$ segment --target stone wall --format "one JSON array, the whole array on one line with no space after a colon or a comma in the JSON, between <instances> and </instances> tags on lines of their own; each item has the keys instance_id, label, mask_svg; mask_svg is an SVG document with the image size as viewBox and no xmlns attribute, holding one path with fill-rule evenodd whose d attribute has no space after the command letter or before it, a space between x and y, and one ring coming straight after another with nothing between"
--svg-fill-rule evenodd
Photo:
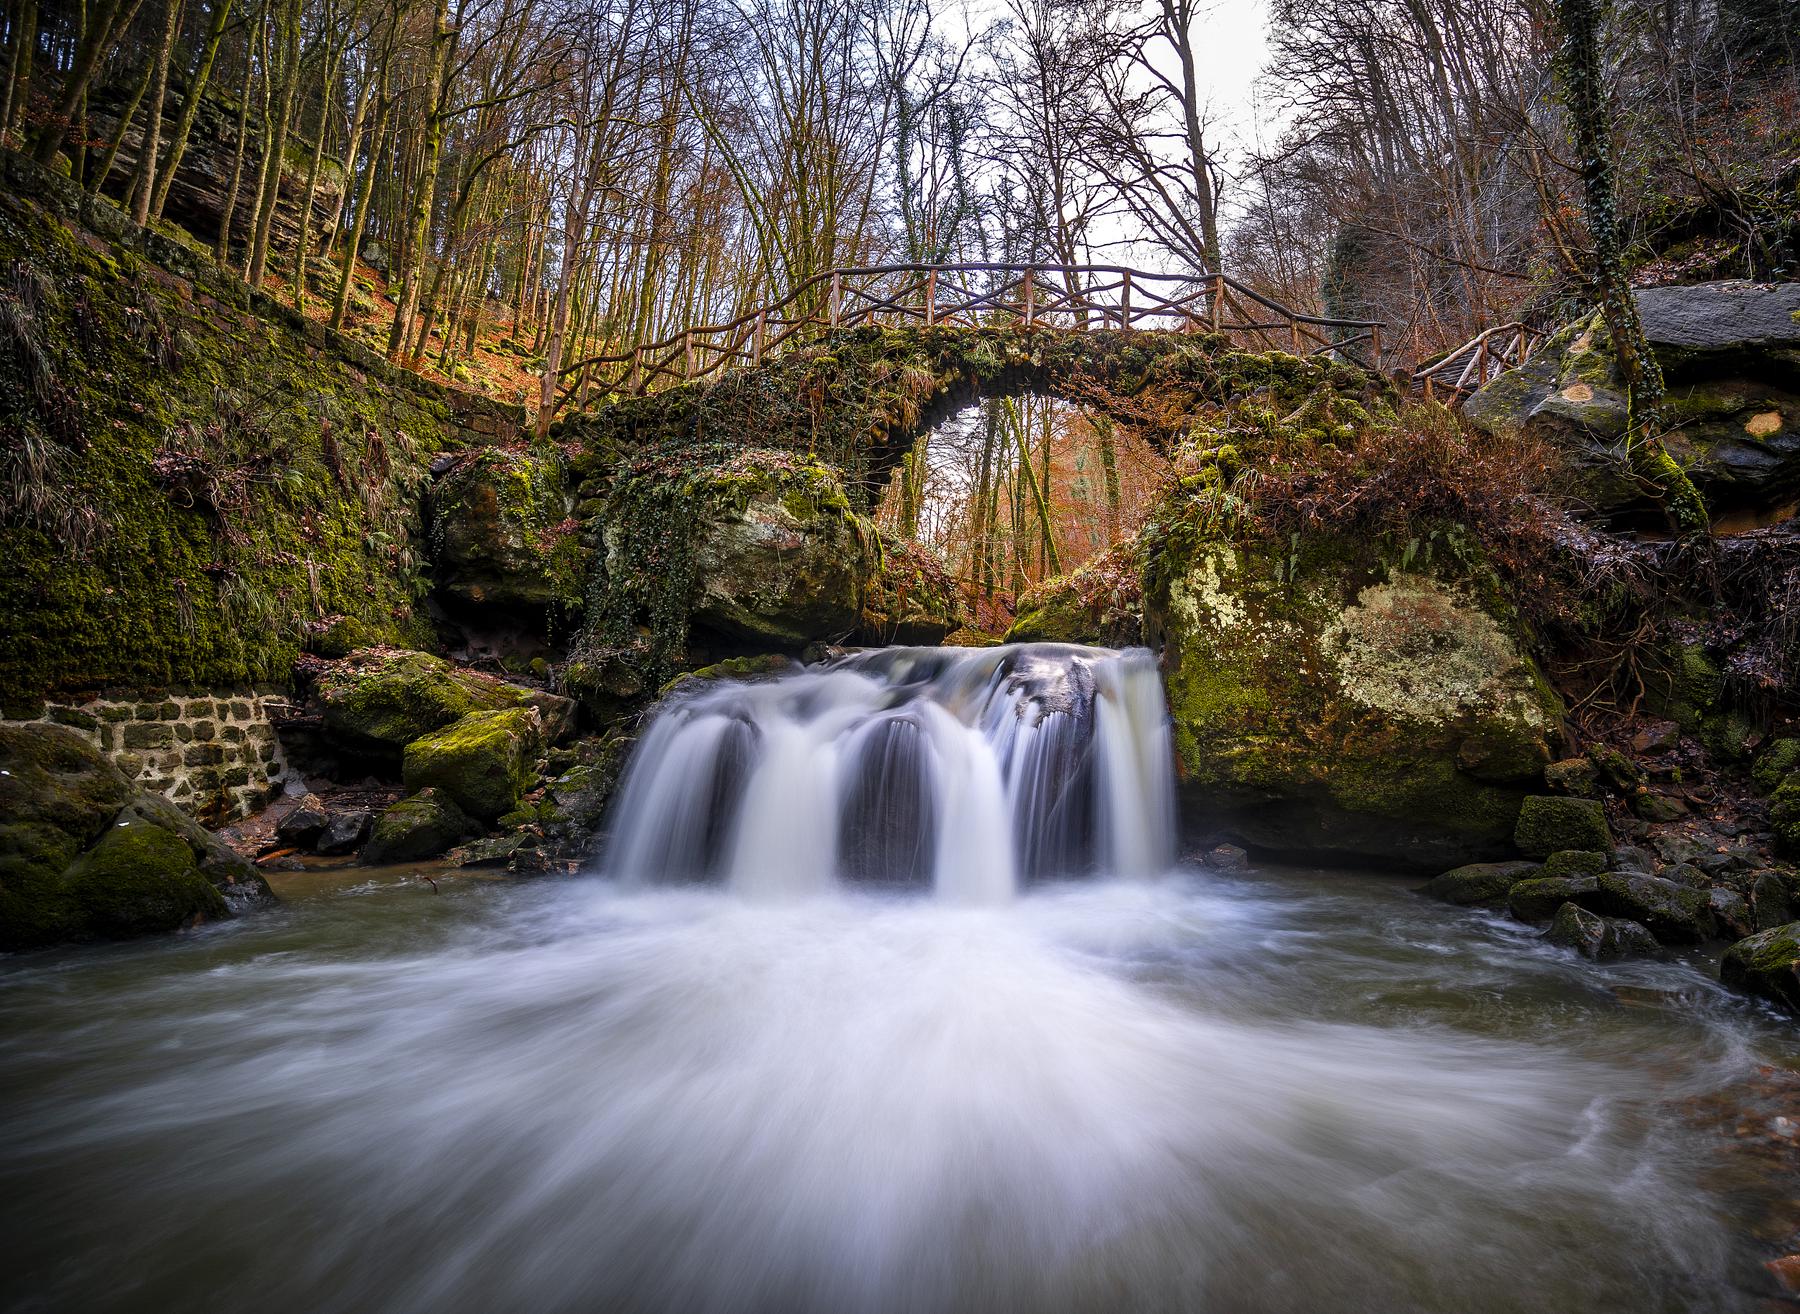
<instances>
[{"instance_id":1,"label":"stone wall","mask_svg":"<svg viewBox=\"0 0 1800 1314\"><path fill-rule=\"evenodd\" d=\"M95 744L140 788L165 796L188 813L212 825L226 824L258 809L281 788L290 771L271 717L289 705L285 692L265 688L206 693L94 698L80 703L50 703L36 720L70 727Z\"/></svg>"}]
</instances>

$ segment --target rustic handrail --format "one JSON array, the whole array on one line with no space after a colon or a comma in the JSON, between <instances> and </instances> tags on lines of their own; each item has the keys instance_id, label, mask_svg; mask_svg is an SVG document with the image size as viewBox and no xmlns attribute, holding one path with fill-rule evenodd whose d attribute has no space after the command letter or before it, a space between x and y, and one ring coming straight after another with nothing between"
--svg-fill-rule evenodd
<instances>
[{"instance_id":1,"label":"rustic handrail","mask_svg":"<svg viewBox=\"0 0 1800 1314\"><path fill-rule=\"evenodd\" d=\"M1021 264L978 262L958 264L895 264L831 269L806 279L780 298L723 323L695 326L624 351L587 357L559 369L559 378L579 375L571 390L641 395L656 388L705 378L735 367L758 365L782 347L824 332L878 323L916 322L929 327L1015 324L1028 329L1056 328L1080 331L1153 329L1221 333L1259 350L1279 349L1310 356L1338 353L1355 360L1349 349L1366 343L1370 365L1380 361L1382 322L1311 316L1290 309L1222 273L1166 274L1118 265ZM982 275L997 276L984 288L974 281Z\"/></svg>"},{"instance_id":2,"label":"rustic handrail","mask_svg":"<svg viewBox=\"0 0 1800 1314\"><path fill-rule=\"evenodd\" d=\"M1465 343L1420 364L1411 374L1411 388L1428 400L1441 400L1445 406L1456 410L1470 396L1505 371L1523 364L1542 342L1546 334L1528 323L1516 321L1487 328Z\"/></svg>"}]
</instances>

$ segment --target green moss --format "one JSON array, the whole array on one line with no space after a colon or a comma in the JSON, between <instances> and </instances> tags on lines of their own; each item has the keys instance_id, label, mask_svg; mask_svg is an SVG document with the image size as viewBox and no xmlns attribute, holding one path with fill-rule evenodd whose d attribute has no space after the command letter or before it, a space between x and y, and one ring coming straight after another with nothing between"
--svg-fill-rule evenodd
<instances>
[{"instance_id":1,"label":"green moss","mask_svg":"<svg viewBox=\"0 0 1800 1314\"><path fill-rule=\"evenodd\" d=\"M132 820L113 826L91 850L76 860L63 877L64 894L85 931L109 938L126 938L178 929L201 921L226 917L230 914L221 894L200 872L192 850L179 836L149 823Z\"/></svg>"},{"instance_id":2,"label":"green moss","mask_svg":"<svg viewBox=\"0 0 1800 1314\"><path fill-rule=\"evenodd\" d=\"M0 616L0 705L16 710L51 692L112 686L239 685L284 679L313 622L329 616L353 617L369 636L421 646L433 640L423 609L426 586L415 502L430 457L448 441L443 409L412 389L375 386L348 364L291 329L246 313L241 289L201 279L193 288L126 251L96 249L30 202L0 189L0 257L18 271L5 300L11 340L0 353L0 422L14 466L2 472L10 496L0 508Z\"/></svg>"},{"instance_id":3,"label":"green moss","mask_svg":"<svg viewBox=\"0 0 1800 1314\"><path fill-rule=\"evenodd\" d=\"M532 708L516 708L472 713L405 746L402 774L409 792L436 786L474 819L491 822L516 808L523 794L534 784L536 762L543 748L537 715Z\"/></svg>"},{"instance_id":4,"label":"green moss","mask_svg":"<svg viewBox=\"0 0 1800 1314\"><path fill-rule=\"evenodd\" d=\"M428 788L391 805L377 817L370 838L362 852L362 861L369 864L413 861L437 856L477 829L469 818L448 794L436 788Z\"/></svg>"},{"instance_id":5,"label":"green moss","mask_svg":"<svg viewBox=\"0 0 1800 1314\"><path fill-rule=\"evenodd\" d=\"M1565 850L1610 852L1613 845L1603 806L1596 800L1540 795L1526 797L1521 806L1513 838L1518 849L1528 857L1544 858Z\"/></svg>"},{"instance_id":6,"label":"green moss","mask_svg":"<svg viewBox=\"0 0 1800 1314\"><path fill-rule=\"evenodd\" d=\"M1786 778L1800 768L1800 739L1784 737L1772 740L1757 758L1752 769L1752 779L1758 791L1766 795L1773 793Z\"/></svg>"},{"instance_id":7,"label":"green moss","mask_svg":"<svg viewBox=\"0 0 1800 1314\"><path fill-rule=\"evenodd\" d=\"M525 690L458 667L429 653L376 649L355 653L318 677L316 689L328 732L350 747L399 749L420 736L474 712L521 706L528 697Z\"/></svg>"}]
</instances>

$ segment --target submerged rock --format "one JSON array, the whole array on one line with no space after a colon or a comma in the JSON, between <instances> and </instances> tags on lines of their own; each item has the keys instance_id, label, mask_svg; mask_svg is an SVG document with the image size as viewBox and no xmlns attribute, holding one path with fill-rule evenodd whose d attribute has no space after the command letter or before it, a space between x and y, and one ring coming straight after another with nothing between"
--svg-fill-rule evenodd
<instances>
[{"instance_id":1,"label":"submerged rock","mask_svg":"<svg viewBox=\"0 0 1800 1314\"><path fill-rule=\"evenodd\" d=\"M1757 933L1732 945L1726 952L1721 963L1721 979L1724 984L1781 1004L1793 1012L1800 1013L1800 922L1794 922Z\"/></svg>"},{"instance_id":2,"label":"submerged rock","mask_svg":"<svg viewBox=\"0 0 1800 1314\"><path fill-rule=\"evenodd\" d=\"M27 948L65 940L130 937L173 930L273 899L266 884L250 864L164 798L138 791L83 737L58 725L0 725L0 950Z\"/></svg>"},{"instance_id":3,"label":"submerged rock","mask_svg":"<svg viewBox=\"0 0 1800 1314\"><path fill-rule=\"evenodd\" d=\"M373 864L412 861L438 856L478 829L452 798L439 788L429 787L391 805L376 818L371 835L362 852L363 862Z\"/></svg>"},{"instance_id":4,"label":"submerged rock","mask_svg":"<svg viewBox=\"0 0 1800 1314\"><path fill-rule=\"evenodd\" d=\"M1191 539L1186 529L1168 533L1150 555L1145 602L1147 638L1161 646L1186 799L1195 812L1254 847L1303 856L1394 863L1430 870L1507 855L1521 800L1543 777L1550 733L1560 724L1561 704L1523 647L1521 630L1483 575L1453 578L1404 571L1382 562L1368 545L1328 536L1298 543L1298 551Z\"/></svg>"},{"instance_id":5,"label":"submerged rock","mask_svg":"<svg viewBox=\"0 0 1800 1314\"><path fill-rule=\"evenodd\" d=\"M535 780L535 765L544 748L540 719L533 707L474 712L405 746L402 771L407 789L414 792L437 786L472 818L490 823L516 808L522 796Z\"/></svg>"}]
</instances>

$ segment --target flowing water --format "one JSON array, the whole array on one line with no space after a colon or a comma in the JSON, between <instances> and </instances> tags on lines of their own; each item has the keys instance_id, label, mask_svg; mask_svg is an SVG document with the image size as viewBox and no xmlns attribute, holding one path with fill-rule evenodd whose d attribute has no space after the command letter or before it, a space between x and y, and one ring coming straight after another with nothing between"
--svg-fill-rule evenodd
<instances>
[{"instance_id":1,"label":"flowing water","mask_svg":"<svg viewBox=\"0 0 1800 1314\"><path fill-rule=\"evenodd\" d=\"M958 655L886 652L759 686L711 686L667 709L644 740L620 799L610 855L587 877L520 882L436 873L441 894L403 870L286 877L280 911L175 939L0 962L0 1306L79 1311L1294 1311L1761 1310L1761 1259L1797 1192L1774 1108L1800 1064L1796 1033L1677 960L1593 967L1500 919L1427 903L1391 876L1287 870L1206 873L1171 862L1167 735L1147 657L1040 648Z\"/></svg>"}]
</instances>

